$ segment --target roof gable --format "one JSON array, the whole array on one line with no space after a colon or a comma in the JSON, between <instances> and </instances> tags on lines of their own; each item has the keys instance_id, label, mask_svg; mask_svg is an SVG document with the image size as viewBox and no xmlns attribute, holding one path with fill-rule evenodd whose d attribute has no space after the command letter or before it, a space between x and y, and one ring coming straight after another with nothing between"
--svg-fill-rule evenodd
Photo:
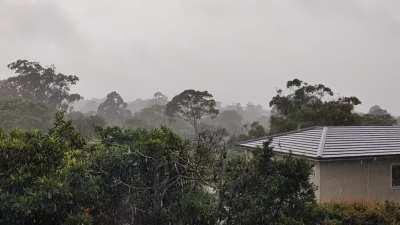
<instances>
[{"instance_id":1,"label":"roof gable","mask_svg":"<svg viewBox=\"0 0 400 225\"><path fill-rule=\"evenodd\" d=\"M268 140L272 140L270 145L275 152L285 153L290 153L297 155L313 158L335 158L356 157L373 156L400 155L400 126L343 126L339 127L314 127L259 139L242 142L239 146L253 148L261 147Z\"/></svg>"}]
</instances>

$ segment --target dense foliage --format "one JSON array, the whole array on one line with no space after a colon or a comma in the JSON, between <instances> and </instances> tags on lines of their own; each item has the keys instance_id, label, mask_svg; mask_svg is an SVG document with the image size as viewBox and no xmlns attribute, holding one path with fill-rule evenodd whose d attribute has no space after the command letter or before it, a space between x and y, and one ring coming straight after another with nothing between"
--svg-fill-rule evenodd
<instances>
[{"instance_id":1,"label":"dense foliage","mask_svg":"<svg viewBox=\"0 0 400 225\"><path fill-rule=\"evenodd\" d=\"M71 94L70 92L71 86L75 85L80 79L74 75L65 75L61 73L57 73L54 66L45 67L36 62L25 60L18 60L9 64L8 68L14 71L18 75L9 78L0 82L0 96L20 97L28 99L36 103L41 103L51 108L58 109L66 109L67 105L82 98L79 94Z\"/></svg>"},{"instance_id":2,"label":"dense foliage","mask_svg":"<svg viewBox=\"0 0 400 225\"><path fill-rule=\"evenodd\" d=\"M254 152L254 158L250 161L239 161L230 165L228 176L230 180L226 187L227 223L234 225L259 225L263 224L280 225L310 224L312 220L312 210L315 205L314 198L314 186L310 184L308 179L311 174L312 165L303 160L294 158L289 156L278 159L273 158L272 150L266 143L264 148Z\"/></svg>"},{"instance_id":3,"label":"dense foliage","mask_svg":"<svg viewBox=\"0 0 400 225\"><path fill-rule=\"evenodd\" d=\"M314 224L329 225L389 225L395 225L400 224L400 205L397 203L386 202L384 203L364 202L366 203L336 203L324 204L317 207L313 216L314 220Z\"/></svg>"},{"instance_id":4,"label":"dense foliage","mask_svg":"<svg viewBox=\"0 0 400 225\"><path fill-rule=\"evenodd\" d=\"M0 82L0 224L33 225L87 225L91 224L108 225L132 224L137 225L248 225L268 224L323 225L400 224L400 206L392 203L378 204L337 204L317 205L314 199L314 187L309 181L312 165L305 160L289 156L274 156L268 144L250 153L237 150L234 145L240 140L263 137L268 134L317 125L392 125L398 122L385 110L376 105L366 114L354 113L354 107L361 103L356 97L336 97L332 89L322 84L312 85L296 79L287 83L287 91L278 90L277 94L270 102L273 112L269 128L268 114L263 108L249 103L245 108L239 104L222 107L208 91L185 90L170 100L159 91L150 99L127 103L116 91L109 93L104 100L89 101L88 112L72 111L71 103L82 98L79 94L71 94L69 89L79 81L77 76L57 73L54 66L45 67L36 62L19 60L8 65L18 75Z\"/></svg>"},{"instance_id":5,"label":"dense foliage","mask_svg":"<svg viewBox=\"0 0 400 225\"><path fill-rule=\"evenodd\" d=\"M279 89L276 94L269 103L274 112L271 118L271 132L276 133L288 131L296 129L314 126L337 126L360 125L393 125L397 121L389 115L380 115L372 114L362 115L354 112L354 108L362 102L355 96L347 97L337 97L332 89L322 84L311 84L295 79L287 82L286 91Z\"/></svg>"},{"instance_id":6,"label":"dense foliage","mask_svg":"<svg viewBox=\"0 0 400 225\"><path fill-rule=\"evenodd\" d=\"M44 134L38 131L31 132L27 132L16 130L10 133L0 132L0 202L0 224L39 224L43 225L60 224L67 224L73 221L78 221L83 223L88 221L84 214L84 205L85 195L80 195L70 179L72 176L79 177L80 171L78 166L79 162L75 161L74 155L78 155L83 153L84 140L80 138L79 134L75 133L70 123L63 121L60 114L55 122L56 126L50 130L48 134Z\"/></svg>"},{"instance_id":7,"label":"dense foliage","mask_svg":"<svg viewBox=\"0 0 400 225\"><path fill-rule=\"evenodd\" d=\"M54 111L50 109L45 105L40 103L35 103L30 100L17 97L5 97L0 99L0 128L7 130L11 130L15 128L28 129L26 130L34 129L47 130L51 125Z\"/></svg>"},{"instance_id":8,"label":"dense foliage","mask_svg":"<svg viewBox=\"0 0 400 225\"><path fill-rule=\"evenodd\" d=\"M200 163L198 157L205 157L207 154L198 154L198 148L191 148L190 143L184 141L166 128L156 129L151 131L139 130L123 130L116 128L107 128L100 132L102 142L104 149L94 160L91 170L96 171L102 193L100 197L102 200L101 204L95 207L93 212L98 219L95 224L124 224L128 223L141 224L192 224L196 221L205 224L211 224L212 220L208 207L213 207L211 194L204 191L207 180L207 168ZM207 208L193 208L197 204L200 204ZM186 217L181 217L182 213L191 214Z\"/></svg>"},{"instance_id":9,"label":"dense foliage","mask_svg":"<svg viewBox=\"0 0 400 225\"><path fill-rule=\"evenodd\" d=\"M295 79L286 83L287 93L282 90L277 90L277 95L273 97L269 104L275 110L275 114L271 118L271 131L274 133L318 125L353 125L357 123L358 115L353 112L354 107L362 102L356 97L346 97L334 98L334 91L330 88L322 84L312 85L297 79Z\"/></svg>"},{"instance_id":10,"label":"dense foliage","mask_svg":"<svg viewBox=\"0 0 400 225\"><path fill-rule=\"evenodd\" d=\"M0 224L158 224L180 224L184 225L197 224L212 225L226 220L229 224L241 224L251 212L265 214L262 220L281 221L294 221L294 217L300 213L305 214L313 201L312 187L308 182L310 167L304 161L290 158L276 161L272 159L267 147L262 154L256 154L250 162L241 156L238 161L227 158L223 130L201 132L195 142L185 141L166 128L148 130L124 130L116 127L99 129L99 141L89 143L77 133L70 122L63 120L63 114L59 113L56 118L55 125L47 134L37 131L29 132L16 130L10 133L2 132L0 136L0 161L1 168L0 187L1 193ZM278 199L287 202L279 211L272 213ZM262 204L265 208L256 211L258 204L249 204L248 200Z\"/></svg>"},{"instance_id":11,"label":"dense foliage","mask_svg":"<svg viewBox=\"0 0 400 225\"><path fill-rule=\"evenodd\" d=\"M386 125L384 126L394 125L398 123L396 119L385 110L380 107L381 106L376 105L374 106L372 106L367 114L363 115L362 116L362 125Z\"/></svg>"},{"instance_id":12,"label":"dense foliage","mask_svg":"<svg viewBox=\"0 0 400 225\"><path fill-rule=\"evenodd\" d=\"M79 133L83 136L87 138L95 138L97 129L106 126L106 121L101 117L95 114L94 115L90 114L84 114L80 112L75 111L70 113L67 116L68 119L71 120L72 124Z\"/></svg>"}]
</instances>

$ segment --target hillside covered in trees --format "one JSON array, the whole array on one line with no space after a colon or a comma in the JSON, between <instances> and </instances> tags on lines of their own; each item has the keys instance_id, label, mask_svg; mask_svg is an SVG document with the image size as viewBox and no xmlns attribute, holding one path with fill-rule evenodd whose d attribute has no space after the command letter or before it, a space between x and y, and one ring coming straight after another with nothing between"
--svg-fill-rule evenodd
<instances>
[{"instance_id":1,"label":"hillside covered in trees","mask_svg":"<svg viewBox=\"0 0 400 225\"><path fill-rule=\"evenodd\" d=\"M365 113L356 112L355 107L361 104L361 100L353 96L337 96L335 90L323 84L312 84L296 79L291 80L270 99L266 96L266 107L249 103L244 106L240 104L225 105L214 98L213 94L205 90L188 89L175 96L167 96L159 91L148 99L125 100L116 90L94 99L86 100L78 93L70 91L79 81L79 76L59 73L54 66L44 66L37 62L26 60L18 60L7 65L16 75L0 82L0 224L40 225L61 224L70 225L93 224L115 225L120 224L155 225L233 225L280 224L292 225L327 224L400 224L400 207L397 203L361 204L317 204L315 200L315 188L309 181L313 166L305 160L288 155L276 160L268 143L249 156L235 145L241 141L313 126L376 125L397 125L398 121L393 115L376 105Z\"/></svg>"}]
</instances>

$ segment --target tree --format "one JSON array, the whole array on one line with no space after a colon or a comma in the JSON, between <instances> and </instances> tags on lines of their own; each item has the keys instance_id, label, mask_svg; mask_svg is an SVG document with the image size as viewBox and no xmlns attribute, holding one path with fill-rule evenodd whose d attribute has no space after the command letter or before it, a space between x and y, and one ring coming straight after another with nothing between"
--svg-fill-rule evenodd
<instances>
[{"instance_id":1,"label":"tree","mask_svg":"<svg viewBox=\"0 0 400 225\"><path fill-rule=\"evenodd\" d=\"M84 137L88 138L92 138L96 136L96 129L102 127L104 127L106 124L105 120L101 117L97 115L86 115L80 112L75 111L70 113L67 116L68 119L71 120L72 124L77 131Z\"/></svg>"},{"instance_id":2,"label":"tree","mask_svg":"<svg viewBox=\"0 0 400 225\"><path fill-rule=\"evenodd\" d=\"M125 121L125 126L129 128L139 128L148 129L159 128L162 126L166 126L167 120L165 113L165 105L162 105L156 104L149 107L147 107L143 109L139 112L135 113L133 117Z\"/></svg>"},{"instance_id":3,"label":"tree","mask_svg":"<svg viewBox=\"0 0 400 225\"><path fill-rule=\"evenodd\" d=\"M215 122L219 128L220 127L226 129L227 132L232 135L237 135L241 133L242 131L242 126L243 118L237 111L233 110L224 110L216 117Z\"/></svg>"},{"instance_id":4,"label":"tree","mask_svg":"<svg viewBox=\"0 0 400 225\"><path fill-rule=\"evenodd\" d=\"M261 118L263 118L269 114L263 109L264 108L260 105L254 105L254 104L249 102L243 110L242 113L245 121L247 122L260 121Z\"/></svg>"},{"instance_id":5,"label":"tree","mask_svg":"<svg viewBox=\"0 0 400 225\"><path fill-rule=\"evenodd\" d=\"M24 131L16 130L9 133L0 132L0 169L1 173L0 180L0 224L33 225L74 224L86 224L90 223L90 217L84 213L88 199L93 190L79 189L84 186L78 182L86 168L81 167L81 162L76 156L80 154L76 149L81 149L85 143L81 137L74 130L70 123L63 120L63 115L59 113L56 117L55 125L46 135L38 131Z\"/></svg>"},{"instance_id":6,"label":"tree","mask_svg":"<svg viewBox=\"0 0 400 225\"><path fill-rule=\"evenodd\" d=\"M95 173L102 192L99 198L103 200L96 203L93 213L95 219L94 224L147 224L151 225L184 224L212 224L212 217L208 216L212 213L213 203L211 194L204 191L203 187L208 167L198 163L208 161L202 160L203 154L198 154L197 150L192 148L189 143L182 140L166 128L156 129L150 131L142 130L122 130L115 127L105 129L100 132L100 137L105 148L97 155L90 170Z\"/></svg>"},{"instance_id":7,"label":"tree","mask_svg":"<svg viewBox=\"0 0 400 225\"><path fill-rule=\"evenodd\" d=\"M75 85L80 79L74 75L65 75L61 73L57 73L55 66L43 67L37 62L25 60L18 60L8 65L8 68L15 72L17 76L9 78L0 82L0 96L20 97L28 99L34 102L43 104L53 109L61 109L65 110L69 104L82 98L79 94L71 94L70 91L71 86Z\"/></svg>"},{"instance_id":8,"label":"tree","mask_svg":"<svg viewBox=\"0 0 400 225\"><path fill-rule=\"evenodd\" d=\"M199 132L199 123L202 118L206 116L216 116L220 112L216 108L216 102L213 97L209 92L205 91L198 91L189 89L191 90L186 90L181 93L173 98L167 105L167 114L171 116L177 115L182 118L191 123L194 129L195 135L197 136Z\"/></svg>"},{"instance_id":9,"label":"tree","mask_svg":"<svg viewBox=\"0 0 400 225\"><path fill-rule=\"evenodd\" d=\"M251 138L258 138L266 136L267 134L264 127L258 122L253 122L250 126L250 130L248 132L248 137Z\"/></svg>"},{"instance_id":10,"label":"tree","mask_svg":"<svg viewBox=\"0 0 400 225\"><path fill-rule=\"evenodd\" d=\"M379 105L376 105L372 106L369 110L368 114L370 115L379 116L390 115L387 110L382 109Z\"/></svg>"},{"instance_id":11,"label":"tree","mask_svg":"<svg viewBox=\"0 0 400 225\"><path fill-rule=\"evenodd\" d=\"M18 97L13 97L9 98L0 98L0 128L9 131L18 128L27 130L34 129L47 130L51 125L53 119L53 115L54 111L50 109L45 105L41 103L35 103L29 100Z\"/></svg>"},{"instance_id":12,"label":"tree","mask_svg":"<svg viewBox=\"0 0 400 225\"><path fill-rule=\"evenodd\" d=\"M235 225L260 225L264 224L279 225L302 225L311 224L313 209L315 204L314 195L314 187L309 181L312 165L302 159L295 158L291 156L285 156L281 159L274 159L272 155L272 150L266 143L263 149L256 150L253 158L249 162L240 158L229 162L227 172L227 178L229 179L225 188L225 211L227 219L226 224Z\"/></svg>"},{"instance_id":13,"label":"tree","mask_svg":"<svg viewBox=\"0 0 400 225\"><path fill-rule=\"evenodd\" d=\"M197 139L195 143L195 147L197 150L196 164L201 165L208 169L210 174L207 182L212 191L215 191L215 195L214 197L216 201L215 206L216 207L214 217L218 224L225 220L225 216L224 211L226 206L224 200L224 189L227 181L225 171L226 173L226 164L228 156L228 152L227 143L227 137L228 135L225 129L216 128L218 129L207 129L200 132Z\"/></svg>"},{"instance_id":14,"label":"tree","mask_svg":"<svg viewBox=\"0 0 400 225\"><path fill-rule=\"evenodd\" d=\"M120 95L115 91L111 92L107 96L105 101L99 105L98 110L97 112L99 116L103 117L109 124L114 125L122 125L123 120L124 121L131 116L131 112L127 109L127 104Z\"/></svg>"},{"instance_id":15,"label":"tree","mask_svg":"<svg viewBox=\"0 0 400 225\"><path fill-rule=\"evenodd\" d=\"M380 107L381 106L376 105L372 107L371 107L368 113L369 114L361 115L361 125L366 125L385 126L389 126L397 124L399 122L392 115L385 110Z\"/></svg>"},{"instance_id":16,"label":"tree","mask_svg":"<svg viewBox=\"0 0 400 225\"><path fill-rule=\"evenodd\" d=\"M287 89L288 93L285 94L282 90L277 90L277 95L273 97L269 104L273 109L273 114L271 117L271 132L274 133L318 125L322 126L349 125L360 125L361 123L360 116L353 112L355 106L361 104L360 100L355 97L336 97L332 89L322 84L312 85L297 79L287 82Z\"/></svg>"},{"instance_id":17,"label":"tree","mask_svg":"<svg viewBox=\"0 0 400 225\"><path fill-rule=\"evenodd\" d=\"M156 92L153 96L154 105L166 105L168 102L168 97L164 95L164 94L160 92Z\"/></svg>"},{"instance_id":18,"label":"tree","mask_svg":"<svg viewBox=\"0 0 400 225\"><path fill-rule=\"evenodd\" d=\"M392 126L398 124L398 122L395 118L390 115L384 115L378 116L376 115L366 114L361 116L361 125L366 126Z\"/></svg>"}]
</instances>

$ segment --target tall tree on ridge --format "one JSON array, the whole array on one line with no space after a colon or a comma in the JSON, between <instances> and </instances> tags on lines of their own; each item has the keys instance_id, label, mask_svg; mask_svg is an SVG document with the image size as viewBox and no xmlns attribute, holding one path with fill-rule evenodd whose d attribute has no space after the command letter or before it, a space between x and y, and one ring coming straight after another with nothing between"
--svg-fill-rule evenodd
<instances>
[{"instance_id":1,"label":"tall tree on ridge","mask_svg":"<svg viewBox=\"0 0 400 225\"><path fill-rule=\"evenodd\" d=\"M80 79L74 75L66 75L61 73L57 73L55 66L44 67L37 62L25 60L18 60L9 64L8 68L15 72L18 76L11 77L0 82L0 96L5 97L20 97L31 100L35 103L41 103L53 109L62 110L66 110L69 104L82 98L79 94L71 94L70 92L71 86L75 85Z\"/></svg>"},{"instance_id":2,"label":"tall tree on ridge","mask_svg":"<svg viewBox=\"0 0 400 225\"><path fill-rule=\"evenodd\" d=\"M120 94L118 94L115 90L107 95L106 99L98 108L98 115L102 117L108 121L111 125L122 125L123 120L124 121L131 116L131 112L127 109L127 104L123 99Z\"/></svg>"},{"instance_id":3,"label":"tall tree on ridge","mask_svg":"<svg viewBox=\"0 0 400 225\"><path fill-rule=\"evenodd\" d=\"M176 115L182 118L191 123L194 129L195 135L197 136L199 132L199 124L201 119L206 116L214 116L218 115L219 111L216 107L216 102L213 98L213 95L206 91L198 91L190 89L184 91L178 95L173 98L167 105L167 114L171 116Z\"/></svg>"},{"instance_id":4,"label":"tall tree on ridge","mask_svg":"<svg viewBox=\"0 0 400 225\"><path fill-rule=\"evenodd\" d=\"M273 109L274 113L271 117L271 132L274 133L318 125L322 126L331 125L360 125L361 123L360 115L353 112L355 106L361 104L361 101L355 97L336 97L332 89L322 84L312 85L297 79L295 79L287 82L287 94L282 90L278 90L276 96L273 97L269 104Z\"/></svg>"},{"instance_id":5,"label":"tall tree on ridge","mask_svg":"<svg viewBox=\"0 0 400 225\"><path fill-rule=\"evenodd\" d=\"M159 92L156 92L153 96L154 105L166 105L168 102L168 97L163 94L164 93L157 91Z\"/></svg>"}]
</instances>

